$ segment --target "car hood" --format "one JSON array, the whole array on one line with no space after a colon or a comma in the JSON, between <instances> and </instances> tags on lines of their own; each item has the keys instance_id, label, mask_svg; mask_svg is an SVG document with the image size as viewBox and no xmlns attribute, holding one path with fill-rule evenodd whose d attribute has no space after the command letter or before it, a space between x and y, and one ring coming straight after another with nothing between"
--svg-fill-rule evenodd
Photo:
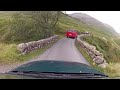
<instances>
[{"instance_id":1,"label":"car hood","mask_svg":"<svg viewBox=\"0 0 120 90\"><path fill-rule=\"evenodd\" d=\"M30 62L26 64L20 66L14 69L9 72L6 72L8 73L2 75L1 77L6 78L6 77L9 78L9 77L12 78L21 78L19 79L26 78L32 78L30 77L25 77L21 75L15 75L11 73L11 72L15 71L13 72L17 71L19 72L32 71L41 73L45 72L49 73L53 72L58 73L65 73L63 74L68 73L73 73L82 74L80 73L84 74L82 73L89 74L87 73L94 74L99 74L105 76L106 76L106 75L99 71L87 65L81 63L75 62L69 62L63 61L59 60L61 61L46 60L42 60L40 61L36 61Z\"/></svg>"},{"instance_id":2,"label":"car hood","mask_svg":"<svg viewBox=\"0 0 120 90\"><path fill-rule=\"evenodd\" d=\"M13 71L28 71L43 72L52 72L67 73L90 73L103 74L104 76L104 74L89 66L81 63L76 62L72 62L60 61L46 60L42 60L44 61L36 61L25 64L12 70Z\"/></svg>"}]
</instances>

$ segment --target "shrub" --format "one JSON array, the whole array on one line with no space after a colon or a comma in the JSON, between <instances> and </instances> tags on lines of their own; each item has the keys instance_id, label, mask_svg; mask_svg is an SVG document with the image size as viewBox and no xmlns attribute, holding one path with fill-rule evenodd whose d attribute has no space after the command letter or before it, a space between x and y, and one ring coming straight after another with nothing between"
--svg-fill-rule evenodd
<instances>
[{"instance_id":1,"label":"shrub","mask_svg":"<svg viewBox=\"0 0 120 90\"><path fill-rule=\"evenodd\" d=\"M10 26L10 33L6 36L6 40L8 41L15 42L24 42L28 41L41 39L49 37L53 35L57 26L58 16L59 18L59 12L55 11L57 12L53 11L30 11L28 12L18 12L13 14L12 16L12 20Z\"/></svg>"}]
</instances>

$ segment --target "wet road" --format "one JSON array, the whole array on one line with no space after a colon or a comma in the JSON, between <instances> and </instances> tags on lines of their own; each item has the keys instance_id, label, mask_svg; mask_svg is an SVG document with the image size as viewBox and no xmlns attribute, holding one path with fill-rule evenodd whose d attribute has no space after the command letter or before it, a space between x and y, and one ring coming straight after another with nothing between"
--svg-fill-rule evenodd
<instances>
[{"instance_id":1,"label":"wet road","mask_svg":"<svg viewBox=\"0 0 120 90\"><path fill-rule=\"evenodd\" d=\"M89 64L79 51L77 49L75 45L75 39L69 38L65 38L67 37L63 38L58 41L50 48L37 58L39 60L58 60L62 61L60 60L65 61L70 61L83 63L89 65Z\"/></svg>"},{"instance_id":2,"label":"wet road","mask_svg":"<svg viewBox=\"0 0 120 90\"><path fill-rule=\"evenodd\" d=\"M63 38L59 40L55 43L55 44L48 49L41 55L40 55L37 57L28 61L23 62L25 63L20 63L9 65L0 65L0 73L4 73L9 71L19 66L33 61L44 60L54 60L59 61L57 60L62 61L78 62L83 63L89 65L89 64L79 51L77 49L75 45L75 39L69 38Z\"/></svg>"}]
</instances>

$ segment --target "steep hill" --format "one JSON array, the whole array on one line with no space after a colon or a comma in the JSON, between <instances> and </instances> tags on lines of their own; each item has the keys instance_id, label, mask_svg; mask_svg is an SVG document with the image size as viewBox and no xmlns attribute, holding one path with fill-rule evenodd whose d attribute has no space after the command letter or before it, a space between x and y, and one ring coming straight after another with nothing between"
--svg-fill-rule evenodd
<instances>
[{"instance_id":1,"label":"steep hill","mask_svg":"<svg viewBox=\"0 0 120 90\"><path fill-rule=\"evenodd\" d=\"M70 29L71 28L77 29L78 31L82 32L87 31L93 34L103 38L104 37L109 40L112 38L113 38L119 34L117 33L116 33L114 29L109 25L105 24L90 16L86 14L82 13L77 13L68 15L61 12L61 14L58 22L59 30L57 28L55 33L58 34L66 35L65 34L66 30ZM2 39L8 34L9 30L9 21L7 20L11 20L11 18L12 14L16 12L17 11L11 11L13 12L7 11L1 11L0 14L0 38L1 36L0 40Z\"/></svg>"},{"instance_id":2,"label":"steep hill","mask_svg":"<svg viewBox=\"0 0 120 90\"><path fill-rule=\"evenodd\" d=\"M118 36L118 34L114 29L114 28L109 25L99 21L99 20L96 19L86 14L82 13L73 13L75 14L70 14L68 15L83 23L88 25L90 27L96 29L96 31L101 32L99 33L103 33L110 36Z\"/></svg>"}]
</instances>

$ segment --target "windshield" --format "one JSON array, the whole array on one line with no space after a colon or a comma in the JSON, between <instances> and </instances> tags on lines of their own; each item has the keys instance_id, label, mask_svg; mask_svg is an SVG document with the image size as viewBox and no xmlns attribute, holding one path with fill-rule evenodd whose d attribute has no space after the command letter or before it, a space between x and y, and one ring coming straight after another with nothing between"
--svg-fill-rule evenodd
<instances>
[{"instance_id":1,"label":"windshield","mask_svg":"<svg viewBox=\"0 0 120 90\"><path fill-rule=\"evenodd\" d=\"M110 11L103 12L101 11L95 11L95 13L91 11L90 12L84 11L78 11L77 13L72 11L0 11L0 73L8 74L13 75L28 76L32 78L59 78L66 78L70 79L75 78L81 79L92 78L107 78L107 77L111 78L120 77L120 72L119 68L120 64L120 36L118 27L119 21L119 17L116 19L117 15L119 16L120 13L119 11L114 12ZM69 32L78 32L76 33L67 33Z\"/></svg>"}]
</instances>

